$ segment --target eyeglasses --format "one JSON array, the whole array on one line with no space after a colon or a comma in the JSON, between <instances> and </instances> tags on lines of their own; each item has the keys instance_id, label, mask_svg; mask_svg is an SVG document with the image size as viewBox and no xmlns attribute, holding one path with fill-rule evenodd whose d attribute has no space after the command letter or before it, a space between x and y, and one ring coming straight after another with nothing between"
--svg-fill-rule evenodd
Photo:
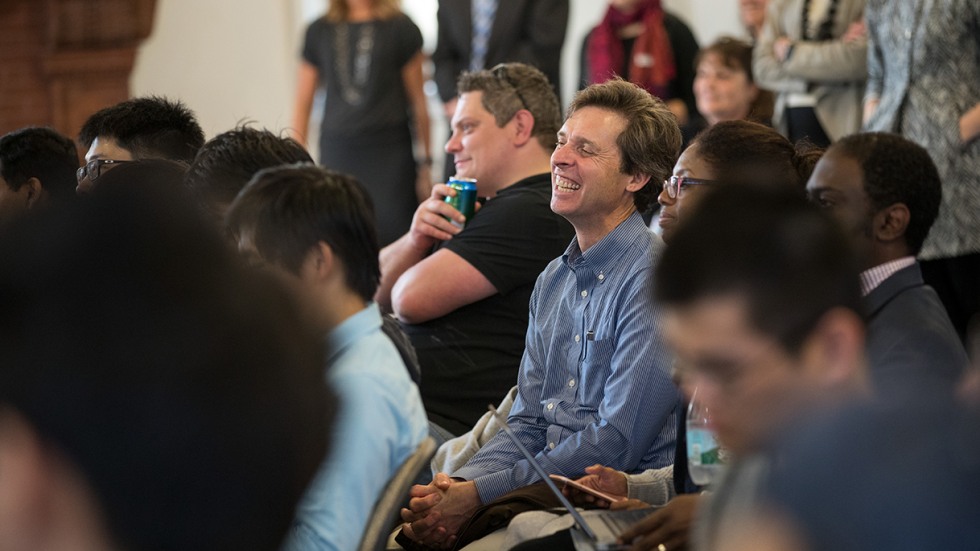
<instances>
[{"instance_id":1,"label":"eyeglasses","mask_svg":"<svg viewBox=\"0 0 980 551\"><path fill-rule=\"evenodd\" d=\"M667 190L668 196L672 199L676 199L680 193L681 189L685 186L694 185L712 185L717 183L715 180L710 180L690 178L683 176L672 176L663 182L663 189Z\"/></svg>"},{"instance_id":2,"label":"eyeglasses","mask_svg":"<svg viewBox=\"0 0 980 551\"><path fill-rule=\"evenodd\" d=\"M519 88L509 77L506 63L501 63L491 69L491 73L497 78L507 83L514 91L522 105L523 109L531 111L530 110L526 101Z\"/></svg>"},{"instance_id":3,"label":"eyeglasses","mask_svg":"<svg viewBox=\"0 0 980 551\"><path fill-rule=\"evenodd\" d=\"M87 177L90 182L93 182L102 175L102 173L110 169L116 164L126 163L132 161L124 161L108 159L92 159L76 170L76 180L80 182Z\"/></svg>"}]
</instances>

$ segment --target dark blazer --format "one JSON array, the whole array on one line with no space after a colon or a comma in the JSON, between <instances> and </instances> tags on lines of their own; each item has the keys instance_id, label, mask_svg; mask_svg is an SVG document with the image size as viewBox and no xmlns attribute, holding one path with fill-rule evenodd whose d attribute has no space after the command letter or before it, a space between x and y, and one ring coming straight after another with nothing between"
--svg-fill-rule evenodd
<instances>
[{"instance_id":1,"label":"dark blazer","mask_svg":"<svg viewBox=\"0 0 980 551\"><path fill-rule=\"evenodd\" d=\"M867 315L867 351L871 376L877 390L914 390L924 384L952 387L959 379L968 364L968 359L960 340L936 292L924 283L918 262L893 274L863 299Z\"/></svg>"},{"instance_id":2,"label":"dark blazer","mask_svg":"<svg viewBox=\"0 0 980 551\"><path fill-rule=\"evenodd\" d=\"M569 0L499 0L498 6L488 42L485 69L503 62L522 62L537 67L548 77L558 93L560 89L560 54L566 32L569 10ZM471 0L440 0L437 13L438 27L438 39L436 48L431 57L435 66L434 78L442 101L446 102L456 96L456 82L459 75L469 68L471 54L472 32Z\"/></svg>"}]
</instances>

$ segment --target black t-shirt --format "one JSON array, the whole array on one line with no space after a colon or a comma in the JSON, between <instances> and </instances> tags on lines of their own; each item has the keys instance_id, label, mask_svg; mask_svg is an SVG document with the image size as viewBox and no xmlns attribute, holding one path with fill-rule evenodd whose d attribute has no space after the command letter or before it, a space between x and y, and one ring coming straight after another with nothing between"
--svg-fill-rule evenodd
<instances>
[{"instance_id":1,"label":"black t-shirt","mask_svg":"<svg viewBox=\"0 0 980 551\"><path fill-rule=\"evenodd\" d=\"M334 23L322 18L315 20L307 29L302 55L303 59L317 68L321 85L326 88L327 96L320 133L327 136L343 136L359 134L407 124L409 104L402 77L402 69L420 50L423 42L419 28L404 14L389 19L352 23ZM366 80L360 84L357 78L358 58L365 48L369 51ZM361 98L360 103L352 104L345 98L344 85L356 88ZM340 57L345 51L338 51L338 38L347 42L341 49L347 51L342 63ZM346 27L345 33L337 34L342 25Z\"/></svg>"},{"instance_id":2,"label":"black t-shirt","mask_svg":"<svg viewBox=\"0 0 980 551\"><path fill-rule=\"evenodd\" d=\"M457 254L476 268L494 285L498 293L425 323L403 326L417 352L422 371L421 393L429 418L451 432L460 434L471 429L490 403L498 403L516 382L527 330L529 298L537 277L550 261L562 254L575 233L568 221L550 210L551 179L549 174L541 174L520 181L501 191L478 211L462 232L440 246ZM445 281L447 287L455 284L451 281Z\"/></svg>"}]
</instances>

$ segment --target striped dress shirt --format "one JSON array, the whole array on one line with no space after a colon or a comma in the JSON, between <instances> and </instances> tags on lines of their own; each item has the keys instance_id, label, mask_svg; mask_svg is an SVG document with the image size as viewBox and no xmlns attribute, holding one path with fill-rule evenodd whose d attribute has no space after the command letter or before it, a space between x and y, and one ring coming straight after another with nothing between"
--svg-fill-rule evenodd
<instances>
[{"instance_id":1,"label":"striped dress shirt","mask_svg":"<svg viewBox=\"0 0 980 551\"><path fill-rule=\"evenodd\" d=\"M648 231L639 214L634 214L583 254L574 239L562 257L551 262L538 278L530 302L530 322L518 378L518 395L508 419L519 439L536 456L546 471L573 477L583 475L585 467L598 463L629 473L672 465L680 396L669 375L672 358L661 336L661 312L652 302L653 268L663 245L659 237ZM453 476L474 481L483 504L511 491L540 479L506 435L500 432Z\"/></svg>"}]
</instances>

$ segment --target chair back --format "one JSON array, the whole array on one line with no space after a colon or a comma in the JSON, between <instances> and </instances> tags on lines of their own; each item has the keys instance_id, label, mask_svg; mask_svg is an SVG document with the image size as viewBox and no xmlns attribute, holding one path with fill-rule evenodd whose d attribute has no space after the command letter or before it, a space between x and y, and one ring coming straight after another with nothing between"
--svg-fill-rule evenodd
<instances>
[{"instance_id":1,"label":"chair back","mask_svg":"<svg viewBox=\"0 0 980 551\"><path fill-rule=\"evenodd\" d=\"M436 442L431 436L427 436L411 455L406 459L386 485L384 490L375 505L366 525L358 551L383 551L386 547L389 534L411 486L423 469L428 469L430 461L436 450Z\"/></svg>"}]
</instances>

